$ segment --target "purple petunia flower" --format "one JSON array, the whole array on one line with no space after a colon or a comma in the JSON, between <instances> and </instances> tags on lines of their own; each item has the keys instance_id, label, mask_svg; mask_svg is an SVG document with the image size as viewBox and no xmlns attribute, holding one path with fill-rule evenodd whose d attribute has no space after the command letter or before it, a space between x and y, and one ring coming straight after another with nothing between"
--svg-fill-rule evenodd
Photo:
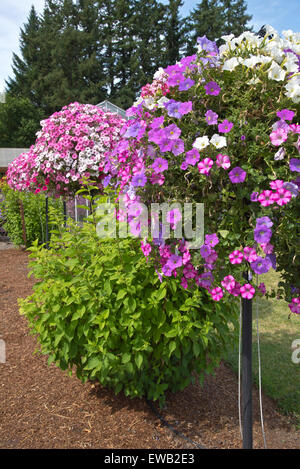
<instances>
[{"instance_id":1,"label":"purple petunia flower","mask_svg":"<svg viewBox=\"0 0 300 469\"><path fill-rule=\"evenodd\" d=\"M210 125L216 125L218 120L218 114L212 111L213 110L208 110L205 114L207 124Z\"/></svg>"},{"instance_id":2,"label":"purple petunia flower","mask_svg":"<svg viewBox=\"0 0 300 469\"><path fill-rule=\"evenodd\" d=\"M160 117L154 118L151 123L150 126L152 129L156 129L160 128L164 121L164 116L162 116Z\"/></svg>"},{"instance_id":3,"label":"purple petunia flower","mask_svg":"<svg viewBox=\"0 0 300 469\"><path fill-rule=\"evenodd\" d=\"M201 37L198 37L197 39L197 43L200 45L198 46L200 50L203 50L207 52L213 52L218 53L218 48L215 42L211 41L205 35Z\"/></svg>"},{"instance_id":4,"label":"purple petunia flower","mask_svg":"<svg viewBox=\"0 0 300 469\"><path fill-rule=\"evenodd\" d=\"M229 172L229 177L232 183L240 183L244 182L245 179L247 174L243 169L239 167L236 167Z\"/></svg>"},{"instance_id":5,"label":"purple petunia flower","mask_svg":"<svg viewBox=\"0 0 300 469\"><path fill-rule=\"evenodd\" d=\"M179 91L184 91L190 89L193 85L194 87L195 81L190 78L186 78L186 79L180 82L179 87Z\"/></svg>"},{"instance_id":6,"label":"purple petunia flower","mask_svg":"<svg viewBox=\"0 0 300 469\"><path fill-rule=\"evenodd\" d=\"M181 115L181 116L187 114L192 111L192 101L188 101L180 104L180 108L179 111Z\"/></svg>"},{"instance_id":7,"label":"purple petunia flower","mask_svg":"<svg viewBox=\"0 0 300 469\"><path fill-rule=\"evenodd\" d=\"M250 196L250 200L253 202L258 202L258 197L259 193L257 192L252 192Z\"/></svg>"},{"instance_id":8,"label":"purple petunia flower","mask_svg":"<svg viewBox=\"0 0 300 469\"><path fill-rule=\"evenodd\" d=\"M182 266L182 257L174 254L173 255L172 254L168 260L166 265L170 267L172 271L173 270L176 269Z\"/></svg>"},{"instance_id":9,"label":"purple petunia flower","mask_svg":"<svg viewBox=\"0 0 300 469\"><path fill-rule=\"evenodd\" d=\"M158 128L159 129L154 128L148 132L148 137L149 141L151 141L157 144L159 144L165 136L165 134L164 129Z\"/></svg>"},{"instance_id":10,"label":"purple petunia flower","mask_svg":"<svg viewBox=\"0 0 300 469\"><path fill-rule=\"evenodd\" d=\"M218 96L221 90L221 89L217 83L213 81L210 81L204 85L205 90L207 95Z\"/></svg>"},{"instance_id":11,"label":"purple petunia flower","mask_svg":"<svg viewBox=\"0 0 300 469\"><path fill-rule=\"evenodd\" d=\"M292 158L290 161L290 170L293 172L300 172L300 159L298 158Z\"/></svg>"},{"instance_id":12,"label":"purple petunia flower","mask_svg":"<svg viewBox=\"0 0 300 469\"><path fill-rule=\"evenodd\" d=\"M175 125L177 124L172 124L164 128L165 134L165 138L174 139L180 138L179 137L181 133L181 129L180 128Z\"/></svg>"},{"instance_id":13,"label":"purple petunia flower","mask_svg":"<svg viewBox=\"0 0 300 469\"><path fill-rule=\"evenodd\" d=\"M254 233L254 238L257 243L269 243L270 240L272 235L272 231L268 228L267 227L262 225L255 228Z\"/></svg>"},{"instance_id":14,"label":"purple petunia flower","mask_svg":"<svg viewBox=\"0 0 300 469\"><path fill-rule=\"evenodd\" d=\"M180 102L176 102L175 100L171 99L167 102L163 104L166 109L169 117L181 118L182 115L181 114L179 111L181 104Z\"/></svg>"},{"instance_id":15,"label":"purple petunia flower","mask_svg":"<svg viewBox=\"0 0 300 469\"><path fill-rule=\"evenodd\" d=\"M207 258L211 253L211 247L205 244L203 245L202 245L200 249L200 253L203 258Z\"/></svg>"},{"instance_id":16,"label":"purple petunia flower","mask_svg":"<svg viewBox=\"0 0 300 469\"><path fill-rule=\"evenodd\" d=\"M214 234L207 234L205 237L205 244L210 246L212 247L216 246L219 242L219 239L216 233L212 233Z\"/></svg>"},{"instance_id":17,"label":"purple petunia flower","mask_svg":"<svg viewBox=\"0 0 300 469\"><path fill-rule=\"evenodd\" d=\"M271 263L273 269L276 270L276 255L273 253L269 254L266 257L267 260L268 258Z\"/></svg>"},{"instance_id":18,"label":"purple petunia flower","mask_svg":"<svg viewBox=\"0 0 300 469\"><path fill-rule=\"evenodd\" d=\"M147 178L143 172L139 172L141 173L136 173L133 177L131 183L134 187L139 187L137 186L144 187L147 181Z\"/></svg>"},{"instance_id":19,"label":"purple petunia flower","mask_svg":"<svg viewBox=\"0 0 300 469\"><path fill-rule=\"evenodd\" d=\"M106 188L109 184L112 176L110 175L109 175L105 177L102 182L103 187Z\"/></svg>"},{"instance_id":20,"label":"purple petunia flower","mask_svg":"<svg viewBox=\"0 0 300 469\"><path fill-rule=\"evenodd\" d=\"M168 162L166 159L160 158L156 158L154 162L151 166L155 172L155 173L159 173L164 171L168 169Z\"/></svg>"},{"instance_id":21,"label":"purple petunia flower","mask_svg":"<svg viewBox=\"0 0 300 469\"><path fill-rule=\"evenodd\" d=\"M283 184L283 188L291 192L292 196L292 197L296 197L298 195L299 191L298 185L292 182L286 182Z\"/></svg>"},{"instance_id":22,"label":"purple petunia flower","mask_svg":"<svg viewBox=\"0 0 300 469\"><path fill-rule=\"evenodd\" d=\"M256 220L256 228L261 227L259 226L264 226L268 228L271 228L273 225L273 223L269 217L265 216L264 217L258 218Z\"/></svg>"},{"instance_id":23,"label":"purple petunia flower","mask_svg":"<svg viewBox=\"0 0 300 469\"><path fill-rule=\"evenodd\" d=\"M272 264L269 258L265 257L267 258L258 257L256 261L255 261L250 264L252 270L258 275L263 274L268 272L272 266Z\"/></svg>"},{"instance_id":24,"label":"purple petunia flower","mask_svg":"<svg viewBox=\"0 0 300 469\"><path fill-rule=\"evenodd\" d=\"M186 158L185 162L190 165L194 165L193 166L199 161L200 157L199 152L198 153L197 149L193 148L193 149L187 152L186 154Z\"/></svg>"},{"instance_id":25,"label":"purple petunia flower","mask_svg":"<svg viewBox=\"0 0 300 469\"><path fill-rule=\"evenodd\" d=\"M166 152L171 151L173 142L173 140L166 138L163 138L159 144L160 150L162 152Z\"/></svg>"},{"instance_id":26,"label":"purple petunia flower","mask_svg":"<svg viewBox=\"0 0 300 469\"><path fill-rule=\"evenodd\" d=\"M142 125L138 122L134 122L134 124L129 127L124 135L124 138L137 137L137 134L138 136L140 130L142 129Z\"/></svg>"},{"instance_id":27,"label":"purple petunia flower","mask_svg":"<svg viewBox=\"0 0 300 469\"><path fill-rule=\"evenodd\" d=\"M172 153L176 156L184 152L184 144L183 140L179 139L175 139L177 140L172 140L172 150L171 148Z\"/></svg>"}]
</instances>

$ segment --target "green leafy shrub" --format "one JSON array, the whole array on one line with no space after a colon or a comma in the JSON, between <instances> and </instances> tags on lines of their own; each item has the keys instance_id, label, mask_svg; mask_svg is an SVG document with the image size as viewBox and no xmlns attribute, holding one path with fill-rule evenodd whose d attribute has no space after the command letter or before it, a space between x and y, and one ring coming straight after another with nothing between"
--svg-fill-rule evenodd
<instances>
[{"instance_id":1,"label":"green leafy shrub","mask_svg":"<svg viewBox=\"0 0 300 469\"><path fill-rule=\"evenodd\" d=\"M4 200L0 204L1 211L5 220L3 228L7 233L11 241L17 246L24 245L22 222L20 210L20 201L22 201L24 212L24 219L26 231L26 245L29 246L37 239L39 243L45 242L46 210L45 194L35 194L27 192L20 192L10 189L8 185L2 182L1 186L1 190L4 196ZM62 211L62 204L60 200L49 198L49 206L54 207L57 211Z\"/></svg>"},{"instance_id":2,"label":"green leafy shrub","mask_svg":"<svg viewBox=\"0 0 300 469\"><path fill-rule=\"evenodd\" d=\"M86 222L80 228L69 220L67 231L52 233L50 251L38 246L36 241L31 249L31 271L38 280L34 287L34 293L26 299L20 300L21 311L28 319L33 334L37 334L42 353L49 355L49 363L54 362L62 369L72 372L75 365L77 377L83 380L97 380L105 387L111 388L117 393L123 390L126 396L163 400L165 391L169 390L176 391L182 389L195 379L193 371L203 377L217 366L232 338L232 329L228 324L236 319L236 310L233 304L228 302L221 305L213 301L206 292L195 291L187 293L175 279L161 283L153 268L148 265L138 246L140 241L136 239L99 239L94 224Z\"/></svg>"}]
</instances>

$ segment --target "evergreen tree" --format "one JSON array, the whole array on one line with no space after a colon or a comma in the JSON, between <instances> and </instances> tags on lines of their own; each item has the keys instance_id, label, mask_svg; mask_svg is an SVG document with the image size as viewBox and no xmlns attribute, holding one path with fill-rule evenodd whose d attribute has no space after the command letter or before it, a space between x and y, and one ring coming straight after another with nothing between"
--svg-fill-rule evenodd
<instances>
[{"instance_id":1,"label":"evergreen tree","mask_svg":"<svg viewBox=\"0 0 300 469\"><path fill-rule=\"evenodd\" d=\"M165 39L166 48L165 52L164 65L175 64L179 59L184 45L186 40L183 26L185 21L180 17L179 9L183 6L183 0L169 0L166 10L164 25Z\"/></svg>"},{"instance_id":2,"label":"evergreen tree","mask_svg":"<svg viewBox=\"0 0 300 469\"><path fill-rule=\"evenodd\" d=\"M6 91L13 96L26 97L36 106L40 106L39 98L32 87L32 83L36 80L39 75L39 63L40 51L39 34L41 26L41 23L34 7L32 5L27 22L21 30L20 35L20 45L21 57L14 53L12 68L14 74L14 78L9 78L6 83Z\"/></svg>"},{"instance_id":3,"label":"evergreen tree","mask_svg":"<svg viewBox=\"0 0 300 469\"><path fill-rule=\"evenodd\" d=\"M40 127L40 120L44 117L41 110L31 103L28 98L20 97L12 97L9 93L6 97L6 102L0 104L0 147L26 148L33 144L35 140L35 135Z\"/></svg>"},{"instance_id":4,"label":"evergreen tree","mask_svg":"<svg viewBox=\"0 0 300 469\"><path fill-rule=\"evenodd\" d=\"M253 18L246 13L247 7L244 0L202 0L186 19L185 27L189 36L187 48L187 54L193 54L197 50L195 48L197 37L205 35L209 40L219 40L222 35L226 35L232 33L239 36L243 31L250 30L245 24Z\"/></svg>"}]
</instances>

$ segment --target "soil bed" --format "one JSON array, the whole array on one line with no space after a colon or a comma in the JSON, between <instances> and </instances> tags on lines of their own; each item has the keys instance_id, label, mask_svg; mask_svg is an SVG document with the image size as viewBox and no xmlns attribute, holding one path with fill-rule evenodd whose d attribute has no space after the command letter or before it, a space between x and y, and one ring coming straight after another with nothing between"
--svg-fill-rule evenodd
<instances>
[{"instance_id":1,"label":"soil bed","mask_svg":"<svg viewBox=\"0 0 300 469\"><path fill-rule=\"evenodd\" d=\"M121 395L116 396L111 392L91 383L82 384L76 377L71 377L53 365L47 366L47 357L32 354L36 348L36 339L29 335L26 319L20 316L18 311L17 298L28 296L31 292L35 280L27 278L28 253L14 248L4 249L0 245L0 338L5 340L6 348L6 364L0 364L0 448L50 448L171 449L196 448L193 444L178 437L163 425L144 400L131 400ZM208 448L241 448L241 440L239 431L237 397L237 378L230 368L222 364L214 377L207 378L203 387L199 385L191 385L182 392L176 394L168 393L166 408L160 413L172 426L197 443ZM287 418L280 415L273 401L264 395L263 402L266 435L268 448L300 449L300 431L296 431ZM254 448L263 448L258 407L258 392L254 388Z\"/></svg>"}]
</instances>

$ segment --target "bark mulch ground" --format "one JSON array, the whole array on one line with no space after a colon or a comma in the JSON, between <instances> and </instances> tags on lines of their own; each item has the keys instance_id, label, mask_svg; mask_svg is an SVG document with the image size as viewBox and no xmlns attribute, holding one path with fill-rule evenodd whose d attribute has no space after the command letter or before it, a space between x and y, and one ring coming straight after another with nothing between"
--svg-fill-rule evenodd
<instances>
[{"instance_id":1,"label":"bark mulch ground","mask_svg":"<svg viewBox=\"0 0 300 469\"><path fill-rule=\"evenodd\" d=\"M36 339L29 335L26 319L18 314L17 298L29 295L34 281L27 278L27 252L15 249L9 249L0 249L0 336L6 343L7 360L5 364L0 364L0 448L50 448L171 449L196 448L193 444L177 436L168 429L151 410L144 400L131 400L121 395L116 396L111 392L91 383L83 384L75 377L70 377L54 365L48 366L46 357L32 354L36 348ZM168 393L166 408L160 413L171 425L195 442L208 448L241 448L241 441L239 431L237 401L237 378L229 368L223 364L213 377L207 378L203 387L197 385L189 386L182 392L176 394ZM264 396L263 400L266 435L269 448L300 449L300 432L295 430L287 418L280 415L273 401ZM261 449L263 445L260 428L257 390L254 388L254 446Z\"/></svg>"}]
</instances>

